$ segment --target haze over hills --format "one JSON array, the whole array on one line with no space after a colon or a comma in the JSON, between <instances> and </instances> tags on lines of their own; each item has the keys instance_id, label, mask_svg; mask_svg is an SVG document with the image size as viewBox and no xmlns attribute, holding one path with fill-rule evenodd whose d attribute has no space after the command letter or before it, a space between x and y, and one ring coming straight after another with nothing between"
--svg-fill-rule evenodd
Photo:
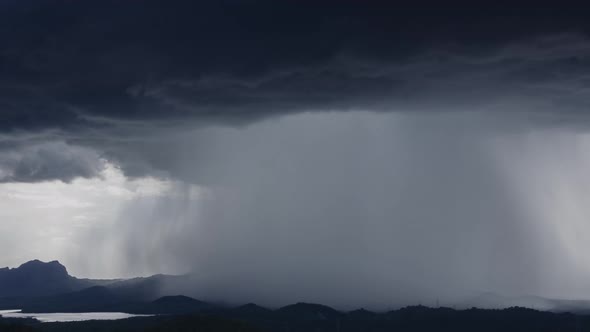
<instances>
[{"instance_id":1,"label":"haze over hills","mask_svg":"<svg viewBox=\"0 0 590 332\"><path fill-rule=\"evenodd\" d=\"M580 315L588 312L588 302L555 300L533 297L510 298L491 293L483 293L462 304L462 308L411 306L395 310L378 312L361 309L345 312L320 304L301 302L273 309L265 308L253 303L231 306L208 303L187 296L165 293L175 288L164 285L168 283L183 285L187 276L156 275L142 278L107 280L79 279L68 274L66 268L56 261L46 263L35 260L12 269L0 269L0 309L22 309L23 313L90 312L121 312L152 315L115 321L100 321L57 323L39 323L32 319L0 318L0 331L145 331L151 327L155 331L192 331L197 327L212 331L233 330L272 331L377 331L393 330L416 331L431 331L437 328L456 331L472 331L475 327L480 331L552 331L556 330L575 331L581 327L590 325L590 316ZM524 307L532 307L555 312L544 312ZM484 309L468 308L472 304ZM577 313L559 313L559 311L569 311Z\"/></svg>"},{"instance_id":2,"label":"haze over hills","mask_svg":"<svg viewBox=\"0 0 590 332\"><path fill-rule=\"evenodd\" d=\"M166 289L172 291L175 287L164 287L170 284L181 284L182 276L157 275L139 278L102 280L98 279L79 279L68 274L67 269L57 261L45 262L34 260L15 268L8 268L0 269L0 308L5 309L17 308L31 312L59 312L108 311L118 310L141 311L139 304L146 304L156 300L162 296L177 294L166 293ZM158 303L144 310L152 311L160 307ZM186 306L185 301L180 304Z\"/></svg>"},{"instance_id":3,"label":"haze over hills","mask_svg":"<svg viewBox=\"0 0 590 332\"><path fill-rule=\"evenodd\" d=\"M139 278L103 280L93 279L79 279L68 274L67 269L57 261L45 262L34 260L15 268L0 268L0 309L21 309L25 312L77 312L100 311L120 311L132 313L187 313L221 307L226 307L197 300L186 296L195 293L187 286L190 276L157 275ZM559 312L576 312L583 313L590 312L590 302L548 299L536 296L507 297L492 293L482 293L461 303L451 304L454 308L463 309L474 307L489 309L516 307L526 307L541 310ZM285 319L293 318L311 320L324 317L330 319L338 316L340 312L324 305L298 303L279 308L275 314ZM251 303L233 308L235 315L253 316L263 318L268 316L271 311ZM371 317L372 313L365 310L356 310L350 313L356 316Z\"/></svg>"}]
</instances>

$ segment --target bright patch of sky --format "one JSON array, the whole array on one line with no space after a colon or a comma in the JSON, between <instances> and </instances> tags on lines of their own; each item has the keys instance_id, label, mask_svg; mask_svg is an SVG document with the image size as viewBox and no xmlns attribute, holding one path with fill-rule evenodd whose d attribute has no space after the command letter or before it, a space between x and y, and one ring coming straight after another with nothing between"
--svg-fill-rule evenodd
<instances>
[{"instance_id":1,"label":"bright patch of sky","mask_svg":"<svg viewBox=\"0 0 590 332\"><path fill-rule=\"evenodd\" d=\"M75 275L85 275L92 271L70 260L78 260L76 253L83 248L87 233L92 229L99 234L101 229L111 229L118 220L121 211L127 203L140 199L147 199L166 194L172 185L170 181L148 177L132 179L126 178L118 168L111 164L107 164L100 177L89 179L80 178L68 183L57 181L34 183L4 183L0 185L0 252L10 252L10 255L1 255L0 266L15 267L26 261L33 259L50 260L59 259ZM114 277L110 271L103 271L99 276L93 273L93 277Z\"/></svg>"}]
</instances>

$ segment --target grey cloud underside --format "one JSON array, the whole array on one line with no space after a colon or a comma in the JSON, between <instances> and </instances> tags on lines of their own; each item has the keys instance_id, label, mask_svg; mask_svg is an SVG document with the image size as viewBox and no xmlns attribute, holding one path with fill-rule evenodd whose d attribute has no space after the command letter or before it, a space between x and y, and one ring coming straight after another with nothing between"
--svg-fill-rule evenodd
<instances>
[{"instance_id":1,"label":"grey cloud underside","mask_svg":"<svg viewBox=\"0 0 590 332\"><path fill-rule=\"evenodd\" d=\"M33 181L93 176L98 168L86 168L88 157L81 157L81 164L49 172L37 161L39 153L16 148L58 141L69 149L91 150L120 165L127 175L168 174L179 176L178 166L167 162L175 153L161 142L175 142L170 134L209 125L238 126L277 116L301 112L361 110L407 112L460 112L517 113L538 125L587 126L590 55L589 27L582 9L558 11L553 8L486 8L402 7L384 3L272 1L141 1L85 1L39 0L0 3L0 151L4 181ZM47 160L68 161L59 149L51 148ZM189 171L180 172L182 179L199 177Z\"/></svg>"},{"instance_id":2,"label":"grey cloud underside","mask_svg":"<svg viewBox=\"0 0 590 332\"><path fill-rule=\"evenodd\" d=\"M459 10L435 6L428 9L380 4L364 5L353 2L328 2L317 3L254 1L189 2L164 3L159 1L131 2L99 1L79 3L45 0L4 3L0 8L0 108L1 130L58 128L76 132L90 128L101 128L132 121L173 124L190 120L200 124L237 124L251 122L264 117L302 111L363 109L387 111L465 109L487 109L491 104L503 106L506 111L554 111L554 105L558 103L565 118L586 113L587 103L582 97L588 86L589 45L583 11L572 11L557 19L553 8L537 9L524 18L521 14L531 8L515 8L511 13L502 8L466 8Z\"/></svg>"},{"instance_id":3,"label":"grey cloud underside","mask_svg":"<svg viewBox=\"0 0 590 332\"><path fill-rule=\"evenodd\" d=\"M99 176L105 165L105 162L96 151L89 149L68 145L62 142L55 142L24 146L0 153L0 182L38 182L58 179L63 181L68 182L78 177L90 178Z\"/></svg>"}]
</instances>

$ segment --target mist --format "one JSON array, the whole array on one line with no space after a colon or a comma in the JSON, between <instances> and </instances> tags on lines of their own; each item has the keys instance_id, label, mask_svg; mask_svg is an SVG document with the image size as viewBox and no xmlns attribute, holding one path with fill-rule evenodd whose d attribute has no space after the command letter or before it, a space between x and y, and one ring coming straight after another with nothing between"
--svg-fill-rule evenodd
<instances>
[{"instance_id":1,"label":"mist","mask_svg":"<svg viewBox=\"0 0 590 332\"><path fill-rule=\"evenodd\" d=\"M340 308L366 307L381 309L413 304L461 305L485 291L513 296L526 295L578 298L587 295L588 265L584 254L589 248L590 231L585 224L588 176L583 167L590 162L589 136L567 128L534 126L515 115L474 113L414 114L353 111L345 113L306 113L271 119L242 127L207 127L171 135L142 150L143 157L175 177L165 194L130 200L122 210L108 236L88 246L94 256L108 257L108 267L122 274L189 273L193 281L185 292L202 299L237 303L254 302L273 307L299 301L323 303Z\"/></svg>"}]
</instances>

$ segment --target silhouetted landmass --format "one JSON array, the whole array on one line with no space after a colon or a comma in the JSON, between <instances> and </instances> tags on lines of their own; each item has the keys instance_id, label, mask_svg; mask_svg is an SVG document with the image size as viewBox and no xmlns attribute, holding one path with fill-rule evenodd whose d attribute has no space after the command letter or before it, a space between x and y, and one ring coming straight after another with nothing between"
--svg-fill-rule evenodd
<instances>
[{"instance_id":1,"label":"silhouetted landmass","mask_svg":"<svg viewBox=\"0 0 590 332\"><path fill-rule=\"evenodd\" d=\"M107 285L105 286L124 297L133 298L139 301L152 301L162 296L164 286L167 284L171 284L180 283L180 276L172 276L159 274L148 277L143 277L121 280Z\"/></svg>"},{"instance_id":2,"label":"silhouetted landmass","mask_svg":"<svg viewBox=\"0 0 590 332\"><path fill-rule=\"evenodd\" d=\"M287 320L292 318L300 320L321 320L336 319L341 317L341 313L330 307L323 305L318 304L302 303L296 303L298 304L289 305L281 308L277 310L277 314Z\"/></svg>"},{"instance_id":3,"label":"silhouetted landmass","mask_svg":"<svg viewBox=\"0 0 590 332\"><path fill-rule=\"evenodd\" d=\"M31 298L22 303L20 309L24 312L36 312L40 313L51 312L83 312L112 311L130 305L136 301L132 298L128 298L123 295L104 286L94 286L79 291L66 293L52 296Z\"/></svg>"},{"instance_id":4,"label":"silhouetted landmass","mask_svg":"<svg viewBox=\"0 0 590 332\"><path fill-rule=\"evenodd\" d=\"M236 307L229 307L216 305L181 295L159 297L165 284L181 284L187 280L182 277L159 275L143 278L103 281L77 278L69 276L65 268L56 261L47 263L31 261L15 269L0 269L0 290L5 297L0 298L0 309L21 309L25 312L89 312L93 311L156 314L148 317L137 317L114 321L95 321L60 323L41 323L32 319L16 319L0 318L0 331L41 331L74 331L78 332L93 331L272 331L429 331L590 331L590 317L582 314L558 313L515 307L507 309L479 309L457 310L446 308L433 309L421 306L408 307L398 310L379 313L361 309L348 312L342 312L321 304L297 303L273 310L251 303ZM578 302L526 298L516 300L543 304L552 308L557 303L561 305L578 305ZM482 301L503 302L502 298L486 295Z\"/></svg>"},{"instance_id":5,"label":"silhouetted landmass","mask_svg":"<svg viewBox=\"0 0 590 332\"><path fill-rule=\"evenodd\" d=\"M74 312L114 310L135 313L184 313L194 305L179 304L171 307L179 308L172 311L167 306L150 303L163 296L190 295L185 292L191 289L191 275L180 276L158 275L128 279L98 280L94 279L80 279L69 275L65 267L56 261L45 263L37 260L33 260L13 269L5 268L0 269L0 309L21 309L26 312ZM473 306L484 308L526 307L549 311L560 312L590 313L590 301L585 301L548 299L534 296L507 297L491 293L482 293L462 303L457 303L459 308L467 308ZM283 308L284 314L289 315L289 311L298 310L296 306ZM316 314L331 314L318 307ZM196 307L203 308L202 304L194 304Z\"/></svg>"},{"instance_id":6,"label":"silhouetted landmass","mask_svg":"<svg viewBox=\"0 0 590 332\"><path fill-rule=\"evenodd\" d=\"M195 331L204 332L219 332L230 331L251 332L262 331L261 329L251 325L246 322L214 316L180 316L182 317L161 322L152 327L146 329L147 332L168 332L172 331L179 332L191 332Z\"/></svg>"},{"instance_id":7,"label":"silhouetted landmass","mask_svg":"<svg viewBox=\"0 0 590 332\"><path fill-rule=\"evenodd\" d=\"M146 314L184 314L197 312L212 308L213 308L213 305L185 296L165 296L154 301L140 306L135 310L129 311L132 312Z\"/></svg>"},{"instance_id":8,"label":"silhouetted landmass","mask_svg":"<svg viewBox=\"0 0 590 332\"><path fill-rule=\"evenodd\" d=\"M135 296L133 291L124 291L101 286L95 286L79 291L47 297L33 298L29 298L21 303L20 309L24 312L35 313L68 312L123 312L139 314L181 314L192 313L212 308L213 305L185 296L167 296L159 298L153 301L148 301L144 298Z\"/></svg>"},{"instance_id":9,"label":"silhouetted landmass","mask_svg":"<svg viewBox=\"0 0 590 332\"><path fill-rule=\"evenodd\" d=\"M34 260L23 264L17 268L4 268L0 269L0 297L43 296L56 294L78 290L96 285L100 281L95 281L88 279L78 279L69 275L65 267L57 261L45 263L38 260Z\"/></svg>"},{"instance_id":10,"label":"silhouetted landmass","mask_svg":"<svg viewBox=\"0 0 590 332\"><path fill-rule=\"evenodd\" d=\"M360 320L371 320L376 318L377 314L374 312L366 310L361 308L362 309L359 309L348 312L347 317L347 319Z\"/></svg>"},{"instance_id":11,"label":"silhouetted landmass","mask_svg":"<svg viewBox=\"0 0 590 332\"><path fill-rule=\"evenodd\" d=\"M552 299L531 295L509 296L505 296L491 292L483 292L471 298L467 299L462 303L457 303L458 307L462 308L471 307L475 307L487 309L515 307L524 307L537 309L543 311L568 312L584 313L585 314L590 313L590 301L584 300L574 300Z\"/></svg>"},{"instance_id":12,"label":"silhouetted landmass","mask_svg":"<svg viewBox=\"0 0 590 332\"><path fill-rule=\"evenodd\" d=\"M18 319L4 318L0 318L0 331L5 332L29 332L38 331L31 325L37 325L38 322L33 319Z\"/></svg>"},{"instance_id":13,"label":"silhouetted landmass","mask_svg":"<svg viewBox=\"0 0 590 332\"><path fill-rule=\"evenodd\" d=\"M203 303L180 303L176 305L169 303L150 303L161 297L162 293L175 291L173 287L164 285L179 285L185 281L183 276L153 275L155 276L127 279L102 280L88 279L79 279L69 275L65 267L56 261L46 263L34 260L12 269L6 268L0 269L0 309L20 309L24 312L76 312L99 311L123 311L137 313L184 313L192 311L197 306L202 307Z\"/></svg>"},{"instance_id":14,"label":"silhouetted landmass","mask_svg":"<svg viewBox=\"0 0 590 332\"><path fill-rule=\"evenodd\" d=\"M274 312L271 310L257 305L252 303L249 303L244 305L234 308L228 310L225 314L234 318L246 320L250 320L265 321L273 319Z\"/></svg>"},{"instance_id":15,"label":"silhouetted landmass","mask_svg":"<svg viewBox=\"0 0 590 332\"><path fill-rule=\"evenodd\" d=\"M370 332L387 331L427 332L442 331L466 332L471 331L493 332L500 331L509 332L532 331L545 332L562 331L567 332L590 331L590 316L547 312L517 307L499 310L479 309L457 310L446 308L429 308L421 306L408 307L398 310L381 313L365 311L340 312L328 307L312 304L301 303L273 311L253 305L249 305L231 309L220 308L203 313L188 315L166 315L147 317L138 317L115 321L95 321L60 323L38 323L27 321L20 323L10 322L0 319L0 327L9 327L0 331L37 331L58 332L73 331L80 332L91 331L95 332L132 331L286 331L294 332L305 331L328 331L341 332L364 331ZM262 313L265 319L260 319Z\"/></svg>"},{"instance_id":16,"label":"silhouetted landmass","mask_svg":"<svg viewBox=\"0 0 590 332\"><path fill-rule=\"evenodd\" d=\"M110 288L119 293L128 297L133 297L143 301L152 301L160 297L162 291L173 291L174 287L164 285L183 284L185 276L156 275L129 279L82 279L69 275L65 267L57 261L45 262L34 260L25 263L16 268L0 268L0 298L35 297L49 296L78 291L95 286L101 286Z\"/></svg>"}]
</instances>

